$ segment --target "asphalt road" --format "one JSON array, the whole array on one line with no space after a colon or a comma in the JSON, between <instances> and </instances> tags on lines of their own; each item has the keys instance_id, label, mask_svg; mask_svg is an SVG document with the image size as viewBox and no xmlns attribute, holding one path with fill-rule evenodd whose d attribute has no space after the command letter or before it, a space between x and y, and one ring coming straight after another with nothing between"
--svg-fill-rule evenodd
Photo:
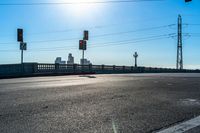
<instances>
[{"instance_id":1,"label":"asphalt road","mask_svg":"<svg viewBox=\"0 0 200 133\"><path fill-rule=\"evenodd\" d=\"M0 80L0 133L73 133L142 133L155 132L173 125L200 115L200 74L120 74L116 75L101 75L79 76L36 77L28 78L4 79Z\"/></svg>"}]
</instances>

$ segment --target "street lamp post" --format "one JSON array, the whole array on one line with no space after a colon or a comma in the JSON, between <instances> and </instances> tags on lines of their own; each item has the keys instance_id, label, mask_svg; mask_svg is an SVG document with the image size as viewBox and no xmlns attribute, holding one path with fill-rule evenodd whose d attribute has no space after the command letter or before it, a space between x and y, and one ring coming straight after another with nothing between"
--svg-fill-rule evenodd
<instances>
[{"instance_id":1,"label":"street lamp post","mask_svg":"<svg viewBox=\"0 0 200 133\"><path fill-rule=\"evenodd\" d=\"M137 61L138 55L136 51L135 54L133 56L135 59L135 67L137 67Z\"/></svg>"}]
</instances>

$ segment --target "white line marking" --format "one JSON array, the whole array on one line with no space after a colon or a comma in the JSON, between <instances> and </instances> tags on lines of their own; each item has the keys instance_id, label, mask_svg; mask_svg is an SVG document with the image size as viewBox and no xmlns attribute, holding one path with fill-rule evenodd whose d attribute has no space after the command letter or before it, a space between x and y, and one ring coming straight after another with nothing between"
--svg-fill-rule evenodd
<instances>
[{"instance_id":1,"label":"white line marking","mask_svg":"<svg viewBox=\"0 0 200 133\"><path fill-rule=\"evenodd\" d=\"M158 132L156 133L182 133L196 127L200 125L200 116L197 117L187 121L171 127Z\"/></svg>"}]
</instances>

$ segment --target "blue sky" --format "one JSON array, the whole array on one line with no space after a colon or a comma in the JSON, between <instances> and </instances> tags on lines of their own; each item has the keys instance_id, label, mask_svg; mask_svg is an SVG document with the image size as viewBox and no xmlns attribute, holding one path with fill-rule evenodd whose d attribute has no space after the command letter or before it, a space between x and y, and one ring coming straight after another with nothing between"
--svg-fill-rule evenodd
<instances>
[{"instance_id":1,"label":"blue sky","mask_svg":"<svg viewBox=\"0 0 200 133\"><path fill-rule=\"evenodd\" d=\"M184 0L162 0L164 1L144 2L97 4L83 4L79 5L75 4L69 5L51 5L29 6L0 6L0 64L16 63L20 63L20 55L19 44L16 40L16 28L24 28L24 39L28 44L28 49L24 54L24 58L25 62L53 63L56 57L61 57L66 60L69 53L72 53L75 58L75 62L79 63L82 52L78 50L78 42L82 37L82 33L85 29L90 31L90 39L88 42L88 48L86 52L86 58L90 60L93 64L124 65L134 65L133 54L136 50L139 54L138 63L140 66L163 67L175 67L176 63L176 53L177 43L176 38L169 35L177 33L177 20L178 14L182 14L183 24L183 46L184 68L196 68L200 69L200 63L199 59L200 55L200 47L199 43L200 35L200 0L194 0L190 3L184 3ZM0 3L26 3L49 2L72 2L68 0L1 0ZM92 1L103 1L101 0L89 0ZM82 0L76 0L76 2L80 2Z\"/></svg>"}]
</instances>

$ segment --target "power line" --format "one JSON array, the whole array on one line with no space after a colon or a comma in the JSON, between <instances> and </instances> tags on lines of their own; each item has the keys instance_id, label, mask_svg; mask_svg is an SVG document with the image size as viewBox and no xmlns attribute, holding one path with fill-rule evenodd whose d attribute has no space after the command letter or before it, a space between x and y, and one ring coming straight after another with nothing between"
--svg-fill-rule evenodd
<instances>
[{"instance_id":1,"label":"power line","mask_svg":"<svg viewBox=\"0 0 200 133\"><path fill-rule=\"evenodd\" d=\"M109 44L102 45L98 46L93 46L87 48L90 48L103 47L111 46L124 45L130 44L143 42L156 40L170 38L168 37L161 37L159 38L149 39L138 41L134 41L123 43ZM56 50L43 50L40 52L45 51L53 51L51 52L58 51L64 51L67 49L58 49ZM76 48L71 48L74 49L78 49Z\"/></svg>"},{"instance_id":2,"label":"power line","mask_svg":"<svg viewBox=\"0 0 200 133\"><path fill-rule=\"evenodd\" d=\"M37 35L46 34L59 33L63 33L73 31L79 31L84 29L82 28L76 28L78 29L73 29L59 30L52 31L42 32L34 33L26 34L30 36L33 35ZM175 26L175 24L168 24L170 25L166 25L153 27L140 29L136 29L135 31L142 31L157 29L168 27ZM120 24L112 24L108 25L99 25L92 27L88 27L85 29L90 28L88 29L99 28L103 28L104 26L104 28L115 25L117 26ZM3 36L5 37L4 35L0 35L0 37ZM7 35L6 37L11 36L11 35ZM120 26L122 24L121 22ZM12 35L13 36L14 36L14 34Z\"/></svg>"},{"instance_id":3,"label":"power line","mask_svg":"<svg viewBox=\"0 0 200 133\"><path fill-rule=\"evenodd\" d=\"M146 37L133 39L125 40L117 41L107 42L101 43L94 45L93 45L88 48L99 47L111 46L120 45L134 43L146 41L156 40L164 38L169 38L171 34L175 34L173 33L169 34L158 35ZM76 46L71 46L73 47L57 47L45 49L46 48L42 49L41 48L39 49L33 49L38 51L36 52L41 51L59 51L66 50L66 48L74 49L78 49L77 48ZM0 52L16 52L16 50L0 50Z\"/></svg>"},{"instance_id":4,"label":"power line","mask_svg":"<svg viewBox=\"0 0 200 133\"><path fill-rule=\"evenodd\" d=\"M120 32L116 32L103 34L92 36L90 37L94 38L98 38L100 37L111 36L125 34L136 32L138 32L152 30L165 28L176 24L168 24L170 25L157 26L155 27L145 28L133 30ZM57 42L66 41L77 40L81 38L76 37L78 38L59 39L49 40L31 41L26 43L40 43L53 42ZM0 43L1 44L12 44L16 42L8 42L6 43Z\"/></svg>"},{"instance_id":5,"label":"power line","mask_svg":"<svg viewBox=\"0 0 200 133\"><path fill-rule=\"evenodd\" d=\"M184 25L195 26L200 26L200 24L187 24L187 23Z\"/></svg>"},{"instance_id":6,"label":"power line","mask_svg":"<svg viewBox=\"0 0 200 133\"><path fill-rule=\"evenodd\" d=\"M26 35L30 36L35 35L50 34L59 33L63 33L73 31L78 31L87 29L91 30L89 29L100 29L110 27L119 26L119 25L121 26L127 24L133 24L134 22L147 21L153 21L151 20L155 21L156 19L156 21L160 19L166 19L166 17L159 17L154 18L150 18L141 20L131 20L124 22L117 23L113 23L101 25L87 26L83 28L75 28L60 30L55 30L45 31L39 32L27 33ZM0 34L0 38L2 37L6 37L6 38L11 36L15 36L15 34ZM175 24L170 24L167 26L171 27L175 26ZM171 18L171 16L168 16L168 18Z\"/></svg>"},{"instance_id":7,"label":"power line","mask_svg":"<svg viewBox=\"0 0 200 133\"><path fill-rule=\"evenodd\" d=\"M130 44L143 42L157 40L169 38L170 37L159 37L161 38L152 39L148 39L140 41L134 41L125 43L121 43L112 45L107 44L109 45L96 46L90 47L89 48L103 47L110 46L125 45ZM53 50L50 49L48 50L37 50L37 52L53 52L62 51L66 51L66 49L51 49ZM13 50L0 50L0 52L17 52L19 51ZM29 52L35 52L33 51L26 51ZM78 49L76 48L70 48L73 49Z\"/></svg>"},{"instance_id":8,"label":"power line","mask_svg":"<svg viewBox=\"0 0 200 133\"><path fill-rule=\"evenodd\" d=\"M145 2L160 1L165 1L163 0L111 0L109 1L99 1L91 2L93 1L83 2L62 2L48 3L50 2L42 3L44 2L36 3L0 3L0 6L29 6L44 5L71 5L86 4L104 4L119 3L126 3L141 2Z\"/></svg>"},{"instance_id":9,"label":"power line","mask_svg":"<svg viewBox=\"0 0 200 133\"><path fill-rule=\"evenodd\" d=\"M169 35L168 37L164 36L166 37L160 37L162 36L154 38L151 38L147 39L149 38L140 40L135 40L127 42L121 42L113 44L106 44L97 46L89 47L90 48L97 47L101 47L112 46L121 45L125 45L133 43L136 43L149 41L162 39L167 38L169 38Z\"/></svg>"},{"instance_id":10,"label":"power line","mask_svg":"<svg viewBox=\"0 0 200 133\"><path fill-rule=\"evenodd\" d=\"M118 43L123 43L135 41L143 40L150 39L155 38L153 39L160 37L169 36L172 34L162 34L164 35L159 35L146 37L140 38L131 39L125 40L115 41L100 43L95 44L97 45L92 45L92 47L95 46L101 46L111 44L111 45L116 43L120 44ZM57 49L70 48L68 47L54 47L52 48L49 49ZM78 48L76 46L72 46L71 48Z\"/></svg>"},{"instance_id":11,"label":"power line","mask_svg":"<svg viewBox=\"0 0 200 133\"><path fill-rule=\"evenodd\" d=\"M168 27L171 25L175 25L176 24L172 24L168 25L154 27L146 28L134 30L127 31L121 32L109 33L95 36L92 37L102 37L107 36L120 35L118 34L122 35L120 34L125 34L129 33L138 32L152 30L159 29L163 28Z\"/></svg>"},{"instance_id":12,"label":"power line","mask_svg":"<svg viewBox=\"0 0 200 133\"><path fill-rule=\"evenodd\" d=\"M103 43L98 44L94 45L91 46L101 46L115 43L123 43L135 41L149 39L161 37L168 36L171 34L164 34L162 35L157 35L146 37L139 38L133 39L124 40L118 41L114 41ZM173 33L172 32L172 34L173 34Z\"/></svg>"},{"instance_id":13,"label":"power line","mask_svg":"<svg viewBox=\"0 0 200 133\"><path fill-rule=\"evenodd\" d=\"M183 33L184 36L191 37L200 37L200 33Z\"/></svg>"}]
</instances>

